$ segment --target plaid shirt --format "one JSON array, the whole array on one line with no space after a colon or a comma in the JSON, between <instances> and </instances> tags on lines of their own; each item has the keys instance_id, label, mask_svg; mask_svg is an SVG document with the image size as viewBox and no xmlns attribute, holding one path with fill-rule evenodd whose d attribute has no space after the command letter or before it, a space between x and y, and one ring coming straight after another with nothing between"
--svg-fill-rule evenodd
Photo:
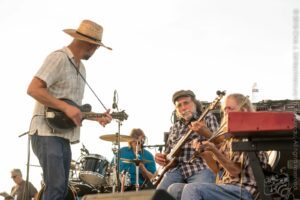
<instances>
[{"instance_id":1,"label":"plaid shirt","mask_svg":"<svg viewBox=\"0 0 300 200\"><path fill-rule=\"evenodd\" d=\"M226 140L220 149L222 153L223 153L227 156L234 162L239 163L243 163L242 170L242 186L251 193L252 197L254 198L258 192L256 183L252 169L250 165L249 158L245 155L247 154L242 154L242 152L232 152L231 145L233 141L237 141L239 140L228 139L230 140ZM219 184L229 184L236 185L240 186L241 182L241 176L235 177L230 176L230 175L225 169L223 174L217 182ZM261 151L256 154L257 155L260 161L262 168L265 169L267 168L268 160L267 152Z\"/></svg>"},{"instance_id":2,"label":"plaid shirt","mask_svg":"<svg viewBox=\"0 0 300 200\"><path fill-rule=\"evenodd\" d=\"M195 132L193 132L189 137L188 139L182 147L180 154L176 159L178 163L177 169L178 168L179 168L182 174L185 179L197 172L208 167L204 161L200 157L195 159L192 163L188 162L194 153L196 151L192 147L191 141L196 138L197 138L201 141L206 140L206 138L202 136ZM168 154L181 138L184 135L189 131L188 124L183 123L182 121L178 121L170 128L170 132L166 145L165 153L167 153ZM204 119L207 127L213 132L217 130L219 125L216 118L212 113L208 113ZM199 116L194 116L195 119L199 118Z\"/></svg>"}]
</instances>

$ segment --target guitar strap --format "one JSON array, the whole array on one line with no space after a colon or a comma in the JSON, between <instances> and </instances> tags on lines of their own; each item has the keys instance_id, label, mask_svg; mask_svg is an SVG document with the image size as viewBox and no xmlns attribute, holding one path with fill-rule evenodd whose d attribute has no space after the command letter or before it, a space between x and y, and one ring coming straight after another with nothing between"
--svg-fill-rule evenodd
<instances>
[{"instance_id":1,"label":"guitar strap","mask_svg":"<svg viewBox=\"0 0 300 200\"><path fill-rule=\"evenodd\" d=\"M66 55L69 61L72 65L76 71L77 72L88 87L90 90L94 95L103 107L105 110L106 112L107 110L107 109L100 99L94 91L86 80L84 76L81 74L79 70L68 55L67 56L66 52L62 51L63 50L58 50L59 52L63 52L65 55L66 53Z\"/></svg>"}]
</instances>

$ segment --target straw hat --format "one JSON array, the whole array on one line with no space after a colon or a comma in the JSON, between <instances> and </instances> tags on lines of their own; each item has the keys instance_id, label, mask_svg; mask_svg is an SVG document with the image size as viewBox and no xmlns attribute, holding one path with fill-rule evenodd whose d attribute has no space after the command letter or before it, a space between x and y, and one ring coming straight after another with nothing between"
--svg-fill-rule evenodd
<instances>
[{"instance_id":1,"label":"straw hat","mask_svg":"<svg viewBox=\"0 0 300 200\"><path fill-rule=\"evenodd\" d=\"M93 22L89 20L83 20L77 30L73 29L64 29L63 31L71 36L76 39L88 42L93 44L97 44L106 48L110 50L112 50L112 48L106 46L101 42L103 33L103 27L94 22Z\"/></svg>"}]
</instances>

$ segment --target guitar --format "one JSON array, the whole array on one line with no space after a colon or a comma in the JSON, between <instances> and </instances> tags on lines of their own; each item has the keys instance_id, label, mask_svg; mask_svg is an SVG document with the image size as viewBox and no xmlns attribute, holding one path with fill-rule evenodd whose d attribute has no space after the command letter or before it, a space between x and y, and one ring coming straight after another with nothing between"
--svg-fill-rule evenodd
<instances>
[{"instance_id":1,"label":"guitar","mask_svg":"<svg viewBox=\"0 0 300 200\"><path fill-rule=\"evenodd\" d=\"M151 181L154 186L157 186L160 182L162 180L163 176L168 170L174 168L177 164L177 160L174 158L180 155L181 149L185 143L188 139L191 134L193 133L192 130L189 130L176 144L169 154L165 157L168 161L168 163L161 169L156 171L153 178L152 177ZM198 122L202 121L209 112L210 111L214 109L223 97L225 95L225 91L221 92L222 91L217 91L217 95L218 95L214 101L203 111L201 115L197 120Z\"/></svg>"},{"instance_id":2,"label":"guitar","mask_svg":"<svg viewBox=\"0 0 300 200\"><path fill-rule=\"evenodd\" d=\"M45 118L47 123L52 129L60 131L63 131L75 128L76 124L63 112L57 109L52 108L50 107L46 107L45 110ZM91 112L92 107L88 104L85 104L81 106L77 105L76 103L71 100L67 99L60 99L67 103L71 105L76 107L81 110L83 116L83 120L86 119L91 119L105 116L105 114ZM128 116L125 112L124 110L120 112L114 112L109 115L111 115L113 119L117 119L121 121L126 120L127 120Z\"/></svg>"}]
</instances>

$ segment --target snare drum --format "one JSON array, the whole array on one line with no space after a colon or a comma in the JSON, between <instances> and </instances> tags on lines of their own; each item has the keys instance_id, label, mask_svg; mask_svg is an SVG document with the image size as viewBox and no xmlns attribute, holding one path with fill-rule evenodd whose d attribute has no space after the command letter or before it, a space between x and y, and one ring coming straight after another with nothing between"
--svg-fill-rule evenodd
<instances>
[{"instance_id":1,"label":"snare drum","mask_svg":"<svg viewBox=\"0 0 300 200\"><path fill-rule=\"evenodd\" d=\"M79 174L80 181L81 180L86 183L96 187L105 184L105 178L107 171L107 170L109 163L103 156L96 154L93 154L83 157L81 161L82 165Z\"/></svg>"},{"instance_id":2,"label":"snare drum","mask_svg":"<svg viewBox=\"0 0 300 200\"><path fill-rule=\"evenodd\" d=\"M65 200L77 200L76 190L75 192L74 189L72 186L68 186L68 190L67 195L64 199ZM38 193L37 200L42 200L43 198L43 194L45 189L45 185L43 185L41 189Z\"/></svg>"}]
</instances>

